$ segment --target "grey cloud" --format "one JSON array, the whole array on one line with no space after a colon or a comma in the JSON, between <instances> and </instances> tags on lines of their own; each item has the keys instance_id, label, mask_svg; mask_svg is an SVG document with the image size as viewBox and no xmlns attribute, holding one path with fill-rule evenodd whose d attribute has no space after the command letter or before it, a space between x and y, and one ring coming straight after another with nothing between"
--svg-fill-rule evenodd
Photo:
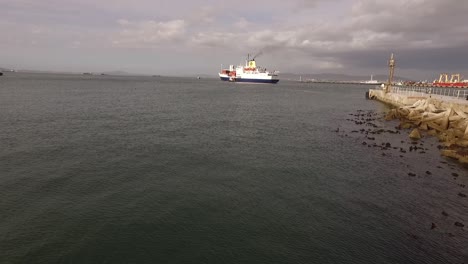
<instances>
[{"instance_id":1,"label":"grey cloud","mask_svg":"<svg viewBox=\"0 0 468 264\"><path fill-rule=\"evenodd\" d=\"M1 32L11 29L0 40L1 46L17 45L17 55L26 47L42 45L45 52L53 53L53 47L58 45L71 46L79 54L81 48L98 46L120 55L124 47L127 53L131 48L151 49L154 54L162 54L169 46L174 53L174 60L184 60L190 56L176 57L183 51L199 52L196 56L207 57L207 63L219 65L217 59L259 50L266 50L265 61L278 66L311 71L338 70L366 71L370 68L386 69L386 61L390 52L395 52L401 70L419 70L429 75L441 69L448 71L466 70L466 48L468 44L468 26L465 21L468 10L468 2L453 0L419 0L415 1L401 0L357 0L353 1L339 0L331 1L317 0L307 1L303 0L281 1L270 0L240 1L238 5L230 5L220 1L142 0L137 2L128 0L103 1L87 0L42 0L3 0L0 21Z\"/></svg>"},{"instance_id":2,"label":"grey cloud","mask_svg":"<svg viewBox=\"0 0 468 264\"><path fill-rule=\"evenodd\" d=\"M445 36L455 36L467 32L466 17L468 10L468 1L448 0L443 1L435 0L407 1L400 0L394 1L376 1L362 0L354 5L352 12L352 20L349 29L354 30L358 28L367 29L376 32L387 32L391 34L396 34L400 33L409 39L434 39L439 41L443 41Z\"/></svg>"},{"instance_id":3,"label":"grey cloud","mask_svg":"<svg viewBox=\"0 0 468 264\"><path fill-rule=\"evenodd\" d=\"M114 46L135 47L148 44L151 46L155 44L159 44L165 42L172 42L182 40L186 30L186 25L185 20L175 20L160 22L149 20L151 21L144 21L136 23L133 23L126 20L119 20L118 22L123 28L114 38L113 42Z\"/></svg>"}]
</instances>

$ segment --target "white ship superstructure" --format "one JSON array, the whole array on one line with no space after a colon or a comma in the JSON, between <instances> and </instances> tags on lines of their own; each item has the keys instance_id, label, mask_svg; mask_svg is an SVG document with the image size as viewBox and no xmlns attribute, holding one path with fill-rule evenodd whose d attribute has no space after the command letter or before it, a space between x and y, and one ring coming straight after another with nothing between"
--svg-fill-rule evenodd
<instances>
[{"instance_id":1,"label":"white ship superstructure","mask_svg":"<svg viewBox=\"0 0 468 264\"><path fill-rule=\"evenodd\" d=\"M234 65L230 65L228 69L222 69L219 75L220 79L224 81L239 82L264 83L276 83L279 81L278 72L276 71L269 71L265 68L259 67L256 64L255 57L250 59L248 55L245 65L240 65L235 67Z\"/></svg>"}]
</instances>

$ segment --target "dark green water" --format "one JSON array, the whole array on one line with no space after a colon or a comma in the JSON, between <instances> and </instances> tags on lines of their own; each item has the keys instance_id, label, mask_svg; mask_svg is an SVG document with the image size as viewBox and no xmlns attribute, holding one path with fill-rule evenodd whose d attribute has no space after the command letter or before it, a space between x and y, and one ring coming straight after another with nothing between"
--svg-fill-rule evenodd
<instances>
[{"instance_id":1,"label":"dark green water","mask_svg":"<svg viewBox=\"0 0 468 264\"><path fill-rule=\"evenodd\" d=\"M370 128L350 122L359 109L381 115L387 108L383 104L363 98L368 86L311 84L282 81L276 85L255 85L227 83L212 79L149 77L132 77L6 74L0 78L0 263L468 263L468 229L455 226L455 222L468 223L468 199L457 194L467 193L468 175L466 168L440 156L435 138L424 138L421 143L426 153L409 152L402 153L395 149L383 150L363 145L364 135L351 131ZM395 147L409 149L408 130L397 134L374 135L378 144L389 142ZM378 120L374 122L383 129L393 129L397 123Z\"/></svg>"}]
</instances>

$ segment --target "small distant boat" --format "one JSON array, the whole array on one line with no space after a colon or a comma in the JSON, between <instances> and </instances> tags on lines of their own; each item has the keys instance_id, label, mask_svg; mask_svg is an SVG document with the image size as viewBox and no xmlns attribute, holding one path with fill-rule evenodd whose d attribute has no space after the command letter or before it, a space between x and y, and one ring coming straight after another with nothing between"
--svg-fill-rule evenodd
<instances>
[{"instance_id":1,"label":"small distant boat","mask_svg":"<svg viewBox=\"0 0 468 264\"><path fill-rule=\"evenodd\" d=\"M373 75L371 75L371 79L369 80L360 82L361 84L365 84L376 85L383 83L373 79Z\"/></svg>"},{"instance_id":2,"label":"small distant boat","mask_svg":"<svg viewBox=\"0 0 468 264\"><path fill-rule=\"evenodd\" d=\"M251 59L249 54L248 56L245 65L241 65L234 67L234 65L230 65L228 69L222 69L219 76L222 81L238 82L257 83L269 83L276 84L279 80L278 71L269 71L265 68L259 67L256 64L255 58L258 54Z\"/></svg>"},{"instance_id":3,"label":"small distant boat","mask_svg":"<svg viewBox=\"0 0 468 264\"><path fill-rule=\"evenodd\" d=\"M3 72L0 72L0 76L3 76Z\"/></svg>"}]
</instances>

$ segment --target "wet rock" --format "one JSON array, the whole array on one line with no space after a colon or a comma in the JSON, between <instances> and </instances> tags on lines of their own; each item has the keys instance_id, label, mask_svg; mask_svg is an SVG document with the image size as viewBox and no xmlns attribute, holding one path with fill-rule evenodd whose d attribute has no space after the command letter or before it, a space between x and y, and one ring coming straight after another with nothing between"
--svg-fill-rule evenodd
<instances>
[{"instance_id":1,"label":"wet rock","mask_svg":"<svg viewBox=\"0 0 468 264\"><path fill-rule=\"evenodd\" d=\"M418 129L416 128L414 129L413 129L409 136L412 139L421 139L421 135Z\"/></svg>"},{"instance_id":2,"label":"wet rock","mask_svg":"<svg viewBox=\"0 0 468 264\"><path fill-rule=\"evenodd\" d=\"M417 236L417 235L409 233L407 233L408 236L416 240L420 238Z\"/></svg>"},{"instance_id":3,"label":"wet rock","mask_svg":"<svg viewBox=\"0 0 468 264\"><path fill-rule=\"evenodd\" d=\"M464 224L460 222L455 222L454 225L458 227L464 227Z\"/></svg>"},{"instance_id":4,"label":"wet rock","mask_svg":"<svg viewBox=\"0 0 468 264\"><path fill-rule=\"evenodd\" d=\"M432 223L431 226L431 230L436 228L437 227L435 223Z\"/></svg>"},{"instance_id":5,"label":"wet rock","mask_svg":"<svg viewBox=\"0 0 468 264\"><path fill-rule=\"evenodd\" d=\"M391 146L391 144L390 143L387 143L386 142L385 147L390 148Z\"/></svg>"},{"instance_id":6,"label":"wet rock","mask_svg":"<svg viewBox=\"0 0 468 264\"><path fill-rule=\"evenodd\" d=\"M456 173L452 173L452 176L456 177L460 176Z\"/></svg>"},{"instance_id":7,"label":"wet rock","mask_svg":"<svg viewBox=\"0 0 468 264\"><path fill-rule=\"evenodd\" d=\"M412 172L408 173L408 176L413 177L417 176L416 175L415 173L410 173Z\"/></svg>"},{"instance_id":8,"label":"wet rock","mask_svg":"<svg viewBox=\"0 0 468 264\"><path fill-rule=\"evenodd\" d=\"M448 236L450 237L454 237L456 236L452 233L448 233Z\"/></svg>"},{"instance_id":9,"label":"wet rock","mask_svg":"<svg viewBox=\"0 0 468 264\"><path fill-rule=\"evenodd\" d=\"M442 215L447 217L448 215L448 213L444 211L442 211Z\"/></svg>"},{"instance_id":10,"label":"wet rock","mask_svg":"<svg viewBox=\"0 0 468 264\"><path fill-rule=\"evenodd\" d=\"M426 171L427 176L428 175L429 175L433 174L429 171Z\"/></svg>"},{"instance_id":11,"label":"wet rock","mask_svg":"<svg viewBox=\"0 0 468 264\"><path fill-rule=\"evenodd\" d=\"M427 131L428 129L428 127L426 123L422 123L419 127L422 131L423 130Z\"/></svg>"},{"instance_id":12,"label":"wet rock","mask_svg":"<svg viewBox=\"0 0 468 264\"><path fill-rule=\"evenodd\" d=\"M412 124L408 123L402 123L404 124L400 124L400 127L403 129L410 129L412 126Z\"/></svg>"},{"instance_id":13,"label":"wet rock","mask_svg":"<svg viewBox=\"0 0 468 264\"><path fill-rule=\"evenodd\" d=\"M467 197L467 195L463 193L458 193L458 196L465 198Z\"/></svg>"},{"instance_id":14,"label":"wet rock","mask_svg":"<svg viewBox=\"0 0 468 264\"><path fill-rule=\"evenodd\" d=\"M431 136L436 136L437 135L437 131L435 130L430 130L426 133Z\"/></svg>"},{"instance_id":15,"label":"wet rock","mask_svg":"<svg viewBox=\"0 0 468 264\"><path fill-rule=\"evenodd\" d=\"M362 145L367 145L367 142L362 142Z\"/></svg>"}]
</instances>

